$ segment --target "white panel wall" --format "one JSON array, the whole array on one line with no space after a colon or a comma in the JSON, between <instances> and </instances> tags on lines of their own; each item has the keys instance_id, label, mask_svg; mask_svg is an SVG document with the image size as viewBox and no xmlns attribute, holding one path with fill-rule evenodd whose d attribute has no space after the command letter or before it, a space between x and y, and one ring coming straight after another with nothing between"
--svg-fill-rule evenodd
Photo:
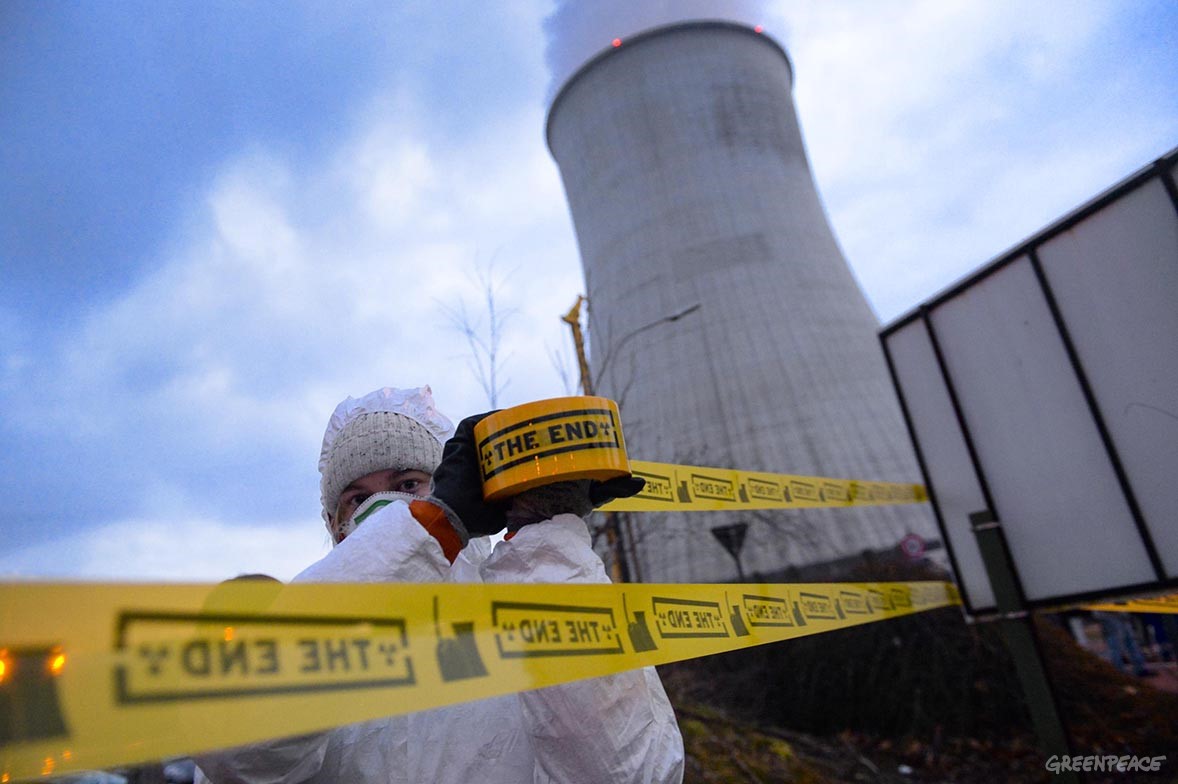
<instances>
[{"instance_id":1,"label":"white panel wall","mask_svg":"<svg viewBox=\"0 0 1178 784\"><path fill-rule=\"evenodd\" d=\"M1159 180L1153 180L1044 244L1037 253L1150 534L1169 577L1178 576L1178 214Z\"/></svg>"},{"instance_id":2,"label":"white panel wall","mask_svg":"<svg viewBox=\"0 0 1178 784\"><path fill-rule=\"evenodd\" d=\"M1159 163L1139 171L969 278L881 332L892 361L894 380L904 400L967 601L980 610L992 597L980 572L981 558L963 516L984 506L985 490L1004 531L1027 599L1043 604L1178 585L1178 191L1174 188L1178 150L1172 150ZM956 395L961 418L952 409L949 389ZM977 458L976 470L964 439L970 440ZM943 368L937 364L933 346L939 346Z\"/></svg>"},{"instance_id":3,"label":"white panel wall","mask_svg":"<svg viewBox=\"0 0 1178 784\"><path fill-rule=\"evenodd\" d=\"M1152 569L1044 297L1027 257L1022 257L934 309L930 317L958 401L1028 599L1033 600L1153 581Z\"/></svg>"},{"instance_id":4,"label":"white panel wall","mask_svg":"<svg viewBox=\"0 0 1178 784\"><path fill-rule=\"evenodd\" d=\"M960 428L938 366L931 341L923 321L918 319L887 337L887 346L922 455L930 488L934 494L950 548L954 553L958 581L969 607L975 612L994 608L994 596L969 521L969 513L989 509L968 453L968 448Z\"/></svg>"}]
</instances>

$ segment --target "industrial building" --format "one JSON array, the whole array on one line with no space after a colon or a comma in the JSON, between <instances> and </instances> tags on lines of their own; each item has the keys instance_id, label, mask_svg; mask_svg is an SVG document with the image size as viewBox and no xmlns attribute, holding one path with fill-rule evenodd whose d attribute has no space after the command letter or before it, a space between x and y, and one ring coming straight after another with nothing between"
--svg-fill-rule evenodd
<instances>
[{"instance_id":1,"label":"industrial building","mask_svg":"<svg viewBox=\"0 0 1178 784\"><path fill-rule=\"evenodd\" d=\"M879 324L842 255L813 180L792 98L793 69L784 48L760 31L732 23L706 21L663 27L626 39L588 62L561 87L550 108L546 139L563 177L584 267L589 305L590 353L596 391L620 402L631 457L654 461L893 482L919 482L921 477L877 339ZM789 567L846 562L864 551L889 551L910 533L932 542L938 534L926 505L770 512L647 515L633 523L626 545L633 578L649 582L723 581L735 577L734 563L709 530L738 521L750 524L742 555L745 574L770 578Z\"/></svg>"}]
</instances>

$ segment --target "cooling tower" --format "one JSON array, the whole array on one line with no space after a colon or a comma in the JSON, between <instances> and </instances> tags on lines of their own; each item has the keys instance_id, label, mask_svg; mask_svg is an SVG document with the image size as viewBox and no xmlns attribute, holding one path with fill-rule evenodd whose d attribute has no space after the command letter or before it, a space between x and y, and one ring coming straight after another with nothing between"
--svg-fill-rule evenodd
<instances>
[{"instance_id":1,"label":"cooling tower","mask_svg":"<svg viewBox=\"0 0 1178 784\"><path fill-rule=\"evenodd\" d=\"M646 460L800 474L906 482L922 481L877 340L878 323L841 254L813 181L792 100L792 67L784 50L770 38L742 26L721 22L692 22L639 34L590 61L562 86L548 114L547 142L562 174L582 258L590 306L591 358L598 393L620 401L631 456ZM740 521L750 523L742 557L745 574L770 575L787 567L835 561L869 550L891 548L908 533L935 538L935 523L924 505L731 514L709 513L646 515L633 521L632 558L640 579L649 582L732 580L735 564L709 532L715 526Z\"/></svg>"}]
</instances>

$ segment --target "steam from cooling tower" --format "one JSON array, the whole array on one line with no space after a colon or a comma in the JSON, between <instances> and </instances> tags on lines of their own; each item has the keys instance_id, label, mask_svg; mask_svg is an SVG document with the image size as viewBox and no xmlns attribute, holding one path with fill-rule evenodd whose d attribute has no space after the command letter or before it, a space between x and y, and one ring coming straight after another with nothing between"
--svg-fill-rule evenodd
<instances>
[{"instance_id":1,"label":"steam from cooling tower","mask_svg":"<svg viewBox=\"0 0 1178 784\"><path fill-rule=\"evenodd\" d=\"M549 99L576 70L595 55L609 47L615 38L625 39L633 34L665 25L692 20L721 20L737 22L752 26L763 23L769 14L765 0L557 0L556 8L543 24L549 40L545 56L553 78L548 91Z\"/></svg>"}]
</instances>

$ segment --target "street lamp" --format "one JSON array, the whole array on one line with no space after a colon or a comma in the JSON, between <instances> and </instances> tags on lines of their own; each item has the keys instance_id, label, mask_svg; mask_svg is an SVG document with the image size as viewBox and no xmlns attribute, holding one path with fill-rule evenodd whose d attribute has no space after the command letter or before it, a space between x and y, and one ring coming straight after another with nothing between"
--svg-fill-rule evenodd
<instances>
[{"instance_id":1,"label":"street lamp","mask_svg":"<svg viewBox=\"0 0 1178 784\"><path fill-rule=\"evenodd\" d=\"M701 303L696 303L674 314L663 317L639 327L626 334L613 345L608 347L597 376L602 377L609 366L625 344L638 335L657 326L674 322L698 310L702 307ZM589 392L585 394L593 394Z\"/></svg>"}]
</instances>

